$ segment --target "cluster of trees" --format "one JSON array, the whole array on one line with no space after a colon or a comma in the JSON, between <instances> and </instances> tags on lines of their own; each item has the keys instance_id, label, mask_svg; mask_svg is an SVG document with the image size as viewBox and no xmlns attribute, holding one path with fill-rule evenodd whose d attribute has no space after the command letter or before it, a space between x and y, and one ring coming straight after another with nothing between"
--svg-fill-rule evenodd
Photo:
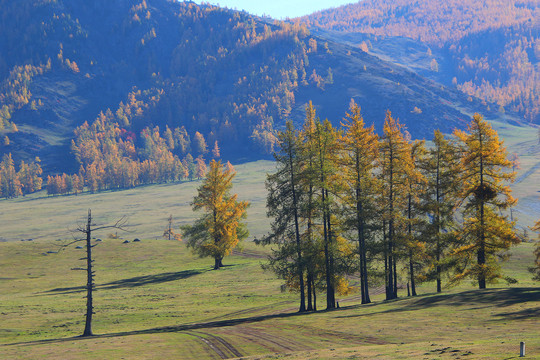
<instances>
[{"instance_id":1,"label":"cluster of trees","mask_svg":"<svg viewBox=\"0 0 540 360\"><path fill-rule=\"evenodd\" d=\"M311 103L306 107L306 118L302 128L297 131L289 121L286 129L278 134L279 149L275 156L278 167L277 172L268 176L268 214L273 220L271 233L259 242L265 244L275 244L268 266L286 280L288 286L300 291L300 311L316 309L316 290L326 290L327 308L336 307L335 294L350 291L346 275L359 271L362 303L370 303L369 288L383 277L387 299L397 298L399 286L406 282L412 295L416 294L416 282L436 279L437 292L442 290L442 282L445 275L453 282L466 278L477 279L480 288L501 277L497 256L519 241L513 230L513 225L502 212L515 203L505 182L513 179L512 164L507 158L506 150L490 125L476 113L467 131L456 131L452 140L435 131L433 144L427 148L424 141L413 141L400 123L387 112L382 136L375 135L374 126L366 127L357 104L352 101L341 130L333 128L330 122L319 120Z\"/></svg>"},{"instance_id":2,"label":"cluster of trees","mask_svg":"<svg viewBox=\"0 0 540 360\"><path fill-rule=\"evenodd\" d=\"M47 180L46 189L48 195L69 194L78 194L83 192L84 188L85 180L83 174L76 174L70 175L63 173L65 174L52 176L47 176Z\"/></svg>"},{"instance_id":3,"label":"cluster of trees","mask_svg":"<svg viewBox=\"0 0 540 360\"><path fill-rule=\"evenodd\" d=\"M109 109L105 114L101 113L91 126L87 122L75 130L76 137L72 142L72 150L80 165L79 176L92 192L109 189L130 188L139 185L175 181L186 179L200 178L205 174L206 165L203 157L208 151L208 147L202 134L196 132L192 142L184 127L172 130L168 128L161 135L159 127L149 127L143 128L138 137L131 129L131 121L136 121L143 113L142 107L137 107L135 97L131 98L127 105L121 104L115 115ZM215 141L212 154L219 158L219 147ZM195 160L191 154L192 147L198 156ZM180 160L179 155L185 156Z\"/></svg>"},{"instance_id":4,"label":"cluster of trees","mask_svg":"<svg viewBox=\"0 0 540 360\"><path fill-rule=\"evenodd\" d=\"M505 107L519 113L529 121L538 123L540 114L540 74L534 65L540 54L540 39L537 25L535 21L540 15L540 8L534 0L519 1L513 0L501 2L496 0L480 2L469 0L453 0L442 3L425 0L416 1L402 0L389 2L382 0L370 0L315 13L297 20L308 26L347 32L359 32L382 36L404 36L419 40L440 48L451 57L451 71L455 74L454 83L464 92L497 104L501 110Z\"/></svg>"},{"instance_id":5,"label":"cluster of trees","mask_svg":"<svg viewBox=\"0 0 540 360\"><path fill-rule=\"evenodd\" d=\"M41 179L42 170L40 164L40 159L36 158L33 162L27 164L22 160L17 171L11 153L4 155L0 164L0 197L13 198L41 190L42 184L42 177Z\"/></svg>"},{"instance_id":6,"label":"cluster of trees","mask_svg":"<svg viewBox=\"0 0 540 360\"><path fill-rule=\"evenodd\" d=\"M15 66L11 71L8 76L0 85L0 131L10 131L17 132L16 124L10 122L12 113L17 110L28 104L32 109L36 109L38 104L34 101L30 102L32 95L29 89L29 85L35 75L41 75L51 69L50 59L45 65L35 66L29 64L24 66Z\"/></svg>"}]
</instances>

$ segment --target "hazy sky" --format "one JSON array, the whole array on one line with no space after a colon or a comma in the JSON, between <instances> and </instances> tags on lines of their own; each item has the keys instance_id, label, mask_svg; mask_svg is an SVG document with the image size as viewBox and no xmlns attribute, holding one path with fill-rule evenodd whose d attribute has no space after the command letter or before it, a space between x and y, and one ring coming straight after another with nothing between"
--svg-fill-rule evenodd
<instances>
[{"instance_id":1,"label":"hazy sky","mask_svg":"<svg viewBox=\"0 0 540 360\"><path fill-rule=\"evenodd\" d=\"M283 19L287 17L291 18L309 14L316 11L328 8L356 2L355 0L211 0L206 2L213 4L218 4L223 7L240 10L245 10L248 12L259 16L265 14L277 19ZM201 3L201 0L195 0L196 3Z\"/></svg>"}]
</instances>

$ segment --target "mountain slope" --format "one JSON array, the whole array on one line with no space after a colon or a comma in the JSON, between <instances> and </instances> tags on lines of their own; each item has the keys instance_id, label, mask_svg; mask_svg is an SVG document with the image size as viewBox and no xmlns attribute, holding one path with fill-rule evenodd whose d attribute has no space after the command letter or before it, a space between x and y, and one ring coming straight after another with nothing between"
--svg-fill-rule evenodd
<instances>
[{"instance_id":1,"label":"mountain slope","mask_svg":"<svg viewBox=\"0 0 540 360\"><path fill-rule=\"evenodd\" d=\"M208 5L198 6L192 3L161 0L143 0L135 5L132 1L26 0L16 3L0 0L3 11L0 32L5 35L0 40L0 110L0 135L9 137L9 145L0 146L0 153L13 152L17 161L40 155L46 173L77 171L79 165L70 148L74 129L97 118L105 119L131 138L139 156L144 155L145 137L150 131L164 134L167 128L185 135L187 146L168 148L181 158L189 153L205 155L195 148L195 137L201 135L209 147L218 141L223 158L241 160L269 157L276 141L274 133L289 118L298 122L303 119L305 103L312 99L322 118L327 117L338 125L352 97L361 105L366 121L381 126L388 108L406 124L413 137L430 137L434 128L449 131L466 123L475 110L498 117L478 101L426 79L403 67L389 63L347 44L317 35L310 35L305 27L277 22L269 23L247 14Z\"/></svg>"},{"instance_id":2,"label":"mountain slope","mask_svg":"<svg viewBox=\"0 0 540 360\"><path fill-rule=\"evenodd\" d=\"M341 36L346 41L407 66L419 67L408 59L400 58L400 53L408 52L411 41L402 39L407 38L426 47L424 56L429 58L428 71L423 74L458 89L467 94L483 98L518 113L527 121L540 123L540 115L540 2L533 0L493 0L480 2L472 0L396 0L367 0L361 2L319 12L296 20L311 28L329 31L335 36ZM393 46L388 46L391 41Z\"/></svg>"}]
</instances>

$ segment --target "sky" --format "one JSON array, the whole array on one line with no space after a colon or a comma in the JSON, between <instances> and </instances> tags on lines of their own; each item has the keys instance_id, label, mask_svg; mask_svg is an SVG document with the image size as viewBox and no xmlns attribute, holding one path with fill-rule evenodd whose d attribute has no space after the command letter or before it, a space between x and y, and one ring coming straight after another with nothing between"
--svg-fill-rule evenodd
<instances>
[{"instance_id":1,"label":"sky","mask_svg":"<svg viewBox=\"0 0 540 360\"><path fill-rule=\"evenodd\" d=\"M213 4L218 4L222 7L227 7L231 9L244 10L252 14L260 16L264 14L276 19L284 19L287 17L292 18L304 15L310 14L316 11L351 3L356 2L355 0L211 0L209 1L203 1ZM194 1L200 4L201 0Z\"/></svg>"}]
</instances>

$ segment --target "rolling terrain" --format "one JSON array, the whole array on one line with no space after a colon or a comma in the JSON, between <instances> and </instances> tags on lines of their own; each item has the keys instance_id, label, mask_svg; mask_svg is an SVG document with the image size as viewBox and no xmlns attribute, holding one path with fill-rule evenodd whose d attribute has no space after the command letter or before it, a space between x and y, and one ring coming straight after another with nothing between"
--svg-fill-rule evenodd
<instances>
[{"instance_id":1,"label":"rolling terrain","mask_svg":"<svg viewBox=\"0 0 540 360\"><path fill-rule=\"evenodd\" d=\"M90 123L109 108L118 118L119 126L139 138L146 127L183 128L192 139L198 131L210 146L218 140L224 159L244 161L270 157L275 145L275 130L282 127L286 119L302 121L306 102L312 99L321 116L339 124L352 97L360 105L367 123L375 123L380 130L386 109L390 110L405 123L414 138L429 138L436 127L448 133L454 128L464 126L474 112L481 112L490 119L501 117L496 107L422 77L413 71L361 50L357 46L318 32L311 34L306 27L261 19L248 14L207 5L159 0L133 2L36 1L26 0L21 3L1 2L3 10L0 31L5 35L0 41L0 96L2 123L0 134L9 138L9 145L3 142L0 153L13 153L16 163L39 156L46 174L77 171L79 165L70 149L74 129L86 122ZM505 121L520 123L519 118L509 110L503 117ZM126 117L117 114L129 106L133 112ZM135 144L139 150L143 143L140 139Z\"/></svg>"}]
</instances>

